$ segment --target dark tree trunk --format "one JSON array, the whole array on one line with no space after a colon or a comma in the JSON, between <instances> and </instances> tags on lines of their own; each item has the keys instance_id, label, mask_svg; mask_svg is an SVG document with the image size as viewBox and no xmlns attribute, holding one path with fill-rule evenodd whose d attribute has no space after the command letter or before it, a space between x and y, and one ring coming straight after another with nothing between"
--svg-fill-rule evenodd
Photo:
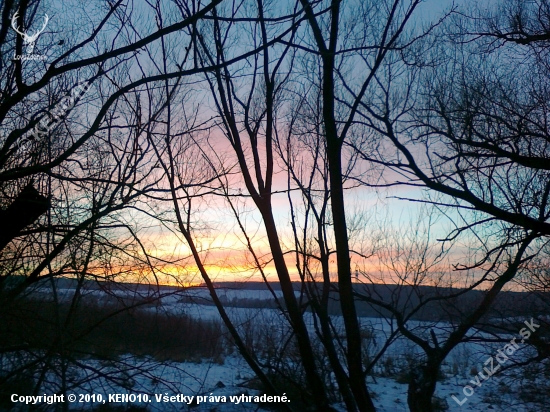
<instances>
[{"instance_id":1,"label":"dark tree trunk","mask_svg":"<svg viewBox=\"0 0 550 412\"><path fill-rule=\"evenodd\" d=\"M342 171L342 148L343 136L339 137L335 115L335 101L334 84L335 56L339 7L338 2L333 2L331 34L329 49L322 52L323 66L323 118L326 138L332 213L336 248L338 281L341 308L346 332L347 348L346 354L349 373L350 386L360 412L371 412L376 410L366 387L362 364L362 345L360 333L360 327L356 312L351 275L350 253L345 212L343 180Z\"/></svg>"},{"instance_id":2,"label":"dark tree trunk","mask_svg":"<svg viewBox=\"0 0 550 412\"><path fill-rule=\"evenodd\" d=\"M331 205L333 217L337 259L338 282L340 302L347 340L347 359L351 389L355 397L359 410L365 412L375 411L375 407L366 388L362 365L362 357L360 327L357 317L351 275L350 255L347 231L344 202L341 166L341 147L335 136L327 131L327 138L331 192Z\"/></svg>"},{"instance_id":3,"label":"dark tree trunk","mask_svg":"<svg viewBox=\"0 0 550 412\"><path fill-rule=\"evenodd\" d=\"M34 188L32 184L28 184L21 192L9 207L4 210L0 210L0 251L4 248L26 227L33 223L43 214L47 211L50 206L50 200L42 195Z\"/></svg>"},{"instance_id":4,"label":"dark tree trunk","mask_svg":"<svg viewBox=\"0 0 550 412\"><path fill-rule=\"evenodd\" d=\"M295 296L294 290L288 269L284 260L284 255L280 245L276 227L273 217L271 204L269 203L262 208L261 202L259 206L262 213L273 259L279 279L283 295L292 324L292 329L296 336L302 362L313 400L319 412L329 412L335 410L330 407L325 389L325 385L318 372L307 327L302 316L302 313Z\"/></svg>"},{"instance_id":5,"label":"dark tree trunk","mask_svg":"<svg viewBox=\"0 0 550 412\"><path fill-rule=\"evenodd\" d=\"M422 367L420 373L411 372L410 382L408 388L407 400L410 412L433 412L432 398L436 388L438 373L439 375L440 363L435 359L428 359L427 364Z\"/></svg>"}]
</instances>

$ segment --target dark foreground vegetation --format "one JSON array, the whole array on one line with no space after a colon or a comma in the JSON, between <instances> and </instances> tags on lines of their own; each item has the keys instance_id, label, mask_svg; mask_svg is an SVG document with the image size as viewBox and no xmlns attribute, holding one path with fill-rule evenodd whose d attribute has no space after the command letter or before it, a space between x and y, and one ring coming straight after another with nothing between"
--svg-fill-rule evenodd
<instances>
[{"instance_id":1,"label":"dark foreground vegetation","mask_svg":"<svg viewBox=\"0 0 550 412\"><path fill-rule=\"evenodd\" d=\"M2 307L2 315L0 325L0 349L4 362L0 368L0 410L10 410L14 407L9 397L15 393L22 395L32 395L44 385L62 393L67 389L80 387L90 379L97 382L105 379L122 388L132 389L130 376L141 373L147 375L147 371L128 370L127 356L131 355L136 359L148 360L148 364L165 364L188 361L199 362L205 358L223 363L224 339L220 322L197 319L182 313L171 313L151 304L151 300L129 302L104 293L99 300L97 295L53 301L51 291L47 294L36 294L22 298ZM87 369L83 365L87 365L89 379L74 372L79 368ZM38 405L36 410L54 410L58 406ZM94 361L102 362L103 368L92 367ZM163 377L154 378L161 382Z\"/></svg>"},{"instance_id":2,"label":"dark foreground vegetation","mask_svg":"<svg viewBox=\"0 0 550 412\"><path fill-rule=\"evenodd\" d=\"M50 351L64 356L69 352L75 358L93 357L103 359L116 359L119 355L128 354L151 357L158 360L186 361L220 357L222 351L222 328L219 322L193 318L183 313L175 314L153 308L147 309L140 307L128 308L114 299L109 302L97 302L92 299L84 299L75 307L71 307L70 303L60 303L34 298L26 298L18 301L3 313L4 321L0 323L0 351L5 352L10 350L41 351Z\"/></svg>"}]
</instances>

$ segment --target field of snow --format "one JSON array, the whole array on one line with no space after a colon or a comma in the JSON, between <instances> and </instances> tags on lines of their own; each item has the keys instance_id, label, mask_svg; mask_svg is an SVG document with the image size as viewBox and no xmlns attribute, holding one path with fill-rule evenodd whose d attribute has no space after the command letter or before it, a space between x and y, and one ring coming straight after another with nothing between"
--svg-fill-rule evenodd
<instances>
[{"instance_id":1,"label":"field of snow","mask_svg":"<svg viewBox=\"0 0 550 412\"><path fill-rule=\"evenodd\" d=\"M238 357L232 356L226 358L223 364L213 363L206 361L199 363L176 363L161 365L151 360L129 357L124 360L128 368L125 378L127 386L130 381L131 390L116 385L103 379L96 378L89 382L81 384L77 390L66 392L77 396L77 402L70 404L70 410L85 410L92 406L99 406L103 402L79 403L78 399L85 394L101 395L104 400L112 406L141 406L152 412L187 410L188 404L197 412L228 411L258 411L258 404L251 402L243 402L242 395L253 397L259 395L259 391L242 386L251 380L253 375L246 364ZM499 378L493 377L476 389L474 394L461 406L451 398L454 394L460 402L463 398L462 388L470 379L457 377L438 383L436 395L445 400L450 412L468 411L477 412L492 410L525 412L529 410L522 405L518 405L513 396L503 395ZM383 412L407 412L406 398L407 386L392 379L379 377L374 380L369 378L368 385L378 411ZM109 367L98 361L88 361L87 366L94 370L109 374ZM135 396L135 402L128 402L127 394ZM343 405L335 405L338 410L345 411ZM148 401L143 401L144 394L148 397ZM201 403L196 404L196 399L202 399ZM20 407L13 410L25 410Z\"/></svg>"},{"instance_id":2,"label":"field of snow","mask_svg":"<svg viewBox=\"0 0 550 412\"><path fill-rule=\"evenodd\" d=\"M246 363L235 352L215 362L206 359L199 363L183 362L158 362L151 359L128 356L120 361L116 370L109 365L92 359L82 361L86 368L77 370L76 374L90 373L90 377L78 376L79 389L74 392L77 396L85 392L99 394L106 400L115 394L146 394L149 398L144 402L126 402L127 398L119 397L120 406L131 404L144 407L149 411L180 411L190 407L195 411L259 411L257 403L243 401L242 395L255 397L260 393L247 383L253 378L253 374ZM451 352L443 366L444 379L438 383L436 395L450 412L467 411L504 411L531 412L539 409L529 409L517 398L522 394L525 402L525 388L538 382L519 375L494 376L476 381L477 370L483 372L484 363L492 356L496 356L504 343L493 344L470 342L460 345ZM421 350L402 336L397 336L378 363L368 381L368 386L378 410L382 412L407 412L407 385L400 377L400 371L406 370L407 362L421 355ZM277 311L272 309L262 309L227 307L226 312L241 331L248 325L282 334L286 333L284 317ZM216 307L210 304L182 303L180 294L172 294L163 298L160 304L146 309L188 314L193 317L209 320L220 320ZM395 329L395 325L383 318L361 318L362 328L369 331L367 342L370 356L375 356ZM431 329L441 341L452 329L449 324L409 321L408 327L428 338ZM269 291L227 290L219 294L227 299L273 299ZM521 346L508 362L520 362L527 355ZM102 375L111 376L112 372L122 374L119 385L112 379L102 379ZM193 290L195 298L208 299L208 293L203 289ZM68 299L74 291L69 289L57 291L61 299ZM333 316L332 321L336 329L343 328L342 317ZM313 318L306 312L305 319L309 329L314 330ZM91 404L71 403L71 409L84 409ZM85 292L100 300L103 292L95 290ZM117 291L119 297L128 297L128 293ZM120 372L120 362L125 365L125 370ZM344 410L343 405L336 405L337 409ZM472 331L471 338L475 338L477 333ZM48 293L45 289L34 293Z\"/></svg>"}]
</instances>

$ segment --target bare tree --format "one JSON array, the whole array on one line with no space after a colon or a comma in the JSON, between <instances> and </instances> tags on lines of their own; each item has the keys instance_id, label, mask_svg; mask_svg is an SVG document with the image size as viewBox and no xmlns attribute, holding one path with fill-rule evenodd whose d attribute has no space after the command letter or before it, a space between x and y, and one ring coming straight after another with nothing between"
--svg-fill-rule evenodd
<instances>
[{"instance_id":1,"label":"bare tree","mask_svg":"<svg viewBox=\"0 0 550 412\"><path fill-rule=\"evenodd\" d=\"M21 55L23 38L10 28L11 16L21 30L42 18L43 6L40 1L7 2L3 4L1 37L2 57L2 92L0 106L0 120L3 132L0 153L0 179L2 183L3 203L6 208L0 216L8 230L2 234L1 244L4 248L11 240L20 237L21 230L38 219L51 205L53 193L41 194L36 192L35 186L45 187L58 180L87 180L87 176L72 177L65 174L69 164L79 164L79 156L90 148L89 142L105 139L110 143L114 113L120 105L120 98L140 85L166 78L177 78L197 71L183 68L185 56L181 55L182 63L173 63L171 72L159 77L150 71L146 77L121 76L133 64L152 65L152 58L139 55L138 50L152 51L163 37L180 31L208 13L217 2L210 4L195 13L191 13L156 31L130 36L125 28L136 27L131 12L118 2L108 6L98 3L103 12L87 22L88 34L79 23L79 34L59 41L54 46L58 32L75 33L76 27L71 21L63 26L63 19L53 18L53 13L73 12L78 18L78 11L66 9L54 10L48 27L57 31L43 32L33 51L45 59L25 59L16 57ZM49 233L58 238L50 254L27 275L25 285L36 281L51 260L61 253L69 241L94 222L114 211L122 209L144 189L137 187L137 162L144 161L144 156L136 151L137 146L128 145L129 140L122 145L123 156L115 159L120 172L110 176L115 187L107 205L89 203L92 213L83 217L75 226ZM29 212L25 219L18 219L19 203ZM89 106L93 102L97 108L85 114L81 111L85 104ZM140 114L135 107L135 121L143 121ZM118 24L122 28L118 31L110 29ZM143 125L136 124L138 134ZM85 176L87 165L81 164Z\"/></svg>"},{"instance_id":2,"label":"bare tree","mask_svg":"<svg viewBox=\"0 0 550 412\"><path fill-rule=\"evenodd\" d=\"M454 33L435 46L433 54L425 53L420 60L396 60L379 73L380 93L358 104L358 116L379 138L374 143L359 139L349 144L363 159L382 166L386 177L380 186L407 185L427 188L427 198L403 199L418 202L428 202L446 210L458 213L454 229L445 239L454 240L469 232L477 237L482 246L474 263L463 267L492 273L492 286L486 291L482 300L449 336L447 341L430 343L430 338L423 341L403 330L404 334L422 346L427 355L421 376L413 377L409 390L409 407L413 410L429 410L437 373L437 353L445 355L488 310L503 287L528 267L528 263L547 241L548 199L549 183L546 162L547 152L545 85L546 70L538 52L528 59L529 65L517 65L517 47L512 39L536 30L529 24L524 26L511 19L526 31L519 33L508 30L486 29L484 36L492 33L489 39L483 37L472 44L473 27L468 33ZM544 7L540 7L538 24L544 20ZM502 270L493 265L504 257ZM506 45L498 49L495 44L503 41ZM533 72L533 63L540 69ZM508 70L513 61L514 71ZM404 73L400 78L393 73ZM518 12L514 16L527 16Z\"/></svg>"},{"instance_id":3,"label":"bare tree","mask_svg":"<svg viewBox=\"0 0 550 412\"><path fill-rule=\"evenodd\" d=\"M434 395L443 362L458 345L472 340L472 333L479 329L486 330L497 324L493 308L502 289L528 268L537 248L536 235L528 234L516 240L509 239L505 247L500 247L482 258L491 264L481 264L477 259L467 265L468 255L455 252L452 245L430 240L429 233L424 233L417 227L408 228L409 235L398 230L399 235L381 239L387 244L376 251L375 256L380 262L380 269L362 273L367 281L377 283L382 279L389 284L382 287L365 286L364 290L357 293L358 298L372 305L385 317L389 318L402 337L411 341L422 354L414 356L407 368L408 394L408 404L411 411L434 411ZM488 246L471 244L468 252ZM480 377L484 380L493 375L490 369ZM483 342L483 337L476 337L476 342ZM420 326L413 320L423 320ZM384 232L389 235L390 231L384 226ZM457 260L463 263L452 263Z\"/></svg>"},{"instance_id":4,"label":"bare tree","mask_svg":"<svg viewBox=\"0 0 550 412\"><path fill-rule=\"evenodd\" d=\"M320 302L311 289L306 302L321 320L322 335L346 405L351 410L373 410L374 406L365 385L362 343L354 298L344 199L346 173L342 164L344 143L355 130L355 116L366 91L376 83L376 72L393 51L400 52L416 41L414 35L405 35L405 29L418 3L407 5L397 2L380 5L368 4L341 6L340 2L314 4L302 1L281 17L273 16L274 11L261 2L251 6L258 16L241 19L250 22L250 43L268 45L271 33L285 33L287 37L279 37L279 45L250 58L248 66L224 67L212 72L206 78L219 119L219 124L234 154L246 191L261 216L291 324L295 332L310 391L320 411L326 409L327 400L312 351L311 340L295 295L272 205L275 166L274 143L277 137L279 154L288 169L294 168L292 153L284 154L285 150L291 149L292 143L283 143L281 124L278 120L287 95L284 90L297 78L293 75L295 53L302 53L320 66L320 75L310 89L323 93L319 103L323 113L319 119L317 140L312 143L311 152L314 156L314 168L327 168L324 173L325 183L317 211L323 211L316 215L322 266L324 296ZM195 57L200 66L212 66L229 60L237 31L223 8L217 8L215 19L207 24L199 23L196 28ZM325 313L330 281L328 259L330 247L323 245L329 204L331 222L334 228L334 253L337 258L338 293L345 326L345 368L331 346L334 336ZM359 83L344 76L345 65L363 61L367 73ZM299 250L294 227L294 235L299 264L304 268L299 273L304 283L313 280L305 264L307 249ZM308 177L295 170L288 175L305 197L311 189L311 183L298 181ZM275 22L296 22L289 30ZM356 37L345 31L355 23ZM345 58L351 52L359 56L357 60ZM311 198L305 202L314 214ZM294 109L305 101L299 96ZM288 139L295 139L293 127ZM340 25L340 19L348 19L345 24ZM340 104L341 97L350 103ZM343 39L339 41L340 32L345 33ZM238 39L243 43L246 38L241 35ZM346 92L336 92L342 86ZM305 228L305 237L311 236ZM298 26L303 19L307 24Z\"/></svg>"},{"instance_id":5,"label":"bare tree","mask_svg":"<svg viewBox=\"0 0 550 412\"><path fill-rule=\"evenodd\" d=\"M208 15L221 0L206 3L190 3L181 11L175 4L163 9L160 4L135 5L131 2L52 3L22 0L2 2L0 14L0 207L0 257L0 309L10 322L17 319L19 308L28 316L28 309L37 309L32 301L43 287L53 293L55 318L46 320L45 331L53 321L56 332L46 346L32 346L32 337L21 333L18 347L9 339L3 342L2 355L9 370L2 370L1 385L26 373L36 380L33 390L40 391L50 373L64 375L50 383L57 393L88 384L88 377L69 384L70 368L89 372L96 378L121 383L116 377L126 369L122 363L92 373L93 367L79 362L80 344L114 316L162 297L157 288L136 296L131 303L114 299L118 305L87 329L74 336L74 318L82 316L83 291L92 284L107 289L119 282L139 282L157 285L171 275L164 268L169 262L151 251L146 224L166 188L159 183L164 178L157 171L160 166L147 135L174 95L163 95L160 102L143 98L141 88L164 86L165 81L177 81L213 68L195 68L184 48L177 48L177 42L190 44L191 37L184 29ZM58 283L66 278L74 279L74 295L69 302L58 294ZM31 40L20 33L30 35L43 25L45 14L50 16L40 35L32 40L32 47L23 48ZM231 62L236 62L258 50L242 49ZM155 54L165 49L164 67L158 67ZM157 27L150 27L142 15L158 20Z\"/></svg>"}]
</instances>

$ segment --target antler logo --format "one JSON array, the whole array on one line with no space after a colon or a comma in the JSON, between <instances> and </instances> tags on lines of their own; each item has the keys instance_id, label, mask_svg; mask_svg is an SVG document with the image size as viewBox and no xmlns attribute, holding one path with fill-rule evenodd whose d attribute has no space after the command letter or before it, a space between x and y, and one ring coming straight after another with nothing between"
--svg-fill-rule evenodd
<instances>
[{"instance_id":1,"label":"antler logo","mask_svg":"<svg viewBox=\"0 0 550 412\"><path fill-rule=\"evenodd\" d=\"M11 20L12 24L12 28L20 35L22 36L24 42L27 47L27 54L32 54L34 50L35 43L39 36L44 30L48 24L49 18L47 14L45 14L44 23L41 29L34 34L30 35L25 32L20 31L18 27L16 21L19 16L18 12L14 14Z\"/></svg>"}]
</instances>

